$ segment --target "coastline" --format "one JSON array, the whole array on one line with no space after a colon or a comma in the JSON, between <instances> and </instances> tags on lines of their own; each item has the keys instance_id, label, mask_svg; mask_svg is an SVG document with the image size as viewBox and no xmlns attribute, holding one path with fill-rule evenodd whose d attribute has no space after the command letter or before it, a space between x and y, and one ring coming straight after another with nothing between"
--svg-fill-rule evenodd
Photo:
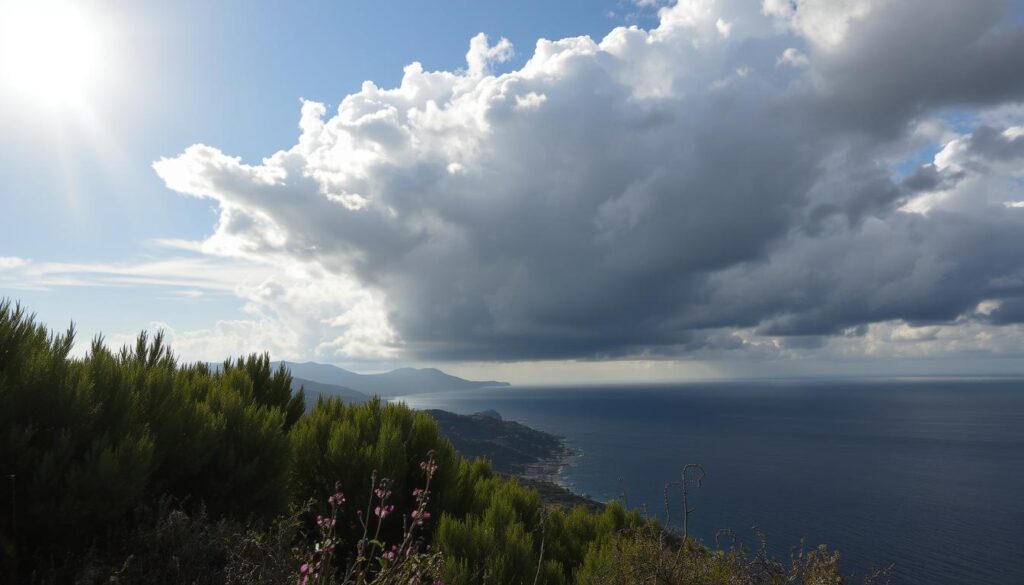
<instances>
[{"instance_id":1,"label":"coastline","mask_svg":"<svg viewBox=\"0 0 1024 585\"><path fill-rule=\"evenodd\" d=\"M499 413L493 411L464 415L436 409L425 409L439 424L443 434L450 439L457 452L468 458L484 458L490 460L494 471L503 476L517 478L521 483L538 491L544 504L568 508L582 506L591 511L599 511L606 505L574 490L563 480L563 473L581 453L568 445L564 437L537 430L517 422L504 420Z\"/></svg>"}]
</instances>

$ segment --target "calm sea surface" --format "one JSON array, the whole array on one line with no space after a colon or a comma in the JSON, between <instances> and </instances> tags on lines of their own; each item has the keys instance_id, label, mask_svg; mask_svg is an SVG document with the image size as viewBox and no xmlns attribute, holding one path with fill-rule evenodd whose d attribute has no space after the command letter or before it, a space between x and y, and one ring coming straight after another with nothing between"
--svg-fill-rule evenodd
<instances>
[{"instance_id":1,"label":"calm sea surface","mask_svg":"<svg viewBox=\"0 0 1024 585\"><path fill-rule=\"evenodd\" d=\"M704 486L691 493L691 533L712 544L718 529L733 528L750 547L757 543L752 526L764 532L773 553L787 558L792 545L826 543L842 552L845 571L860 576L873 566L895 565L891 581L898 584L1024 584L1024 380L914 381L889 382L792 382L699 383L671 386L523 387L403 397L413 408L439 408L465 414L493 408L506 418L563 436L578 453L560 479L564 485L601 501L625 496L629 505L664 517L663 484L677 479L684 463L702 463L708 471ZM673 502L672 511L676 525L681 507Z\"/></svg>"}]
</instances>

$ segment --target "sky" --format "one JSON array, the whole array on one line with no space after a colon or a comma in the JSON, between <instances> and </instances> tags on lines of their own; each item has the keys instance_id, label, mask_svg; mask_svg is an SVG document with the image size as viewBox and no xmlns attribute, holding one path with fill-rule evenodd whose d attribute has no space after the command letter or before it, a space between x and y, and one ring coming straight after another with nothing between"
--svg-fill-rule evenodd
<instances>
[{"instance_id":1,"label":"sky","mask_svg":"<svg viewBox=\"0 0 1024 585\"><path fill-rule=\"evenodd\" d=\"M75 323L82 350L97 333L116 346L144 330L163 329L183 360L216 360L253 351L375 372L402 365L432 365L460 375L522 383L652 381L742 377L1024 374L1024 18L1022 3L999 0L633 0L542 2L149 2L0 0L0 296L18 300L53 328Z\"/></svg>"}]
</instances>

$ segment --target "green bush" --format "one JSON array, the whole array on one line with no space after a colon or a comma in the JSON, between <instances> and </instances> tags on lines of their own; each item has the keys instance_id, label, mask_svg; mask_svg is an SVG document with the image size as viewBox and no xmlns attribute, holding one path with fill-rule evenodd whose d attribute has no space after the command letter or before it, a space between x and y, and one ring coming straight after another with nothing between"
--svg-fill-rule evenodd
<instances>
[{"instance_id":1,"label":"green bush","mask_svg":"<svg viewBox=\"0 0 1024 585\"><path fill-rule=\"evenodd\" d=\"M298 420L290 432L291 448L290 486L295 502L310 498L322 503L338 489L344 491L350 502L370 502L371 477L386 478L391 482L391 503L399 509L409 509L413 500L412 490L421 483L422 476L420 465L432 454L439 467L433 490L439 495L430 509L435 518L454 499L453 495L465 493L466 477L459 471L464 467L448 440L442 436L435 421L424 413L415 413L404 405L384 404L376 398L362 405L346 405L336 398L320 398L310 413ZM360 531L355 510L350 510L339 526L339 533L350 540ZM386 528L391 536L401 531L401 522L397 519ZM318 504L320 512L326 512L322 504Z\"/></svg>"},{"instance_id":2,"label":"green bush","mask_svg":"<svg viewBox=\"0 0 1024 585\"><path fill-rule=\"evenodd\" d=\"M161 336L140 335L135 346L112 354L98 338L83 359L69 358L75 331L53 336L20 307L3 300L0 309L0 471L13 478L5 494L17 498L18 531L16 536L7 513L0 522L0 538L7 563L13 562L18 550L39 556L53 550L62 554L89 546L104 535L124 525L130 510L165 493L183 501L203 502L214 514L269 517L285 509L288 503L287 480L290 450L286 428L301 416L302 396L290 393L291 378L284 369L270 374L268 356L249 356L215 371L202 364L179 366Z\"/></svg>"}]
</instances>

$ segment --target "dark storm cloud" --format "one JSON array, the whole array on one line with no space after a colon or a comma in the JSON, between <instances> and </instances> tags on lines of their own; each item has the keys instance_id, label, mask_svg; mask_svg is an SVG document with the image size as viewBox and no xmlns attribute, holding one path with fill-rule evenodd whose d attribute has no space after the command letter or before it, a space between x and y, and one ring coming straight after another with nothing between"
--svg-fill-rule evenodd
<instances>
[{"instance_id":1,"label":"dark storm cloud","mask_svg":"<svg viewBox=\"0 0 1024 585\"><path fill-rule=\"evenodd\" d=\"M931 192L953 188L960 179L964 177L964 172L942 172L933 164L926 164L919 167L901 182L901 186L912 194L924 192Z\"/></svg>"},{"instance_id":2,"label":"dark storm cloud","mask_svg":"<svg viewBox=\"0 0 1024 585\"><path fill-rule=\"evenodd\" d=\"M332 274L344 275L384 299L375 318L393 328L406 355L427 359L481 360L657 357L752 350L749 336L782 337L776 347L786 350L821 349L833 335L860 340L871 323L900 320L915 325L953 322L974 314L978 303L1024 295L1024 211L1014 190L1024 138L1014 127L986 125L944 139L936 159L900 179L892 167L913 154L916 127L941 119L942 109L1017 104L1024 86L1024 30L1004 21L1003 2L795 2L801 13L775 1L756 9L749 2L688 1L664 10L658 30L618 29L599 43L586 38L541 41L523 69L493 76L488 70L507 50L474 38L466 72L427 72L410 65L400 87L384 91L370 84L345 99L334 117L321 104L304 104L299 144L252 167L203 145L155 165L168 185L179 192L218 199L223 210L217 233L204 244L209 251L315 265ZM999 317L1002 307L988 316L990 324L1016 322ZM352 324L332 313L322 318Z\"/></svg>"},{"instance_id":3,"label":"dark storm cloud","mask_svg":"<svg viewBox=\"0 0 1024 585\"><path fill-rule=\"evenodd\" d=\"M985 125L978 128L971 134L969 146L976 154L985 159L1003 162L1016 160L1024 158L1024 132L1011 137L993 127Z\"/></svg>"},{"instance_id":4,"label":"dark storm cloud","mask_svg":"<svg viewBox=\"0 0 1024 585\"><path fill-rule=\"evenodd\" d=\"M1003 325L1019 323L1024 323L1024 296L1003 299L999 307L992 312L988 317L989 322L998 325Z\"/></svg>"},{"instance_id":5,"label":"dark storm cloud","mask_svg":"<svg viewBox=\"0 0 1024 585\"><path fill-rule=\"evenodd\" d=\"M888 137L904 131L907 123L933 108L953 106L988 105L1020 100L1024 91L1024 27L1004 23L1008 3L1003 0L980 0L969 2L954 0L904 0L897 2L876 2L866 16L851 25L851 30L838 48L821 49L816 56L815 65L828 98L813 96L806 105L819 109L823 124L833 124L850 132L874 132Z\"/></svg>"}]
</instances>

